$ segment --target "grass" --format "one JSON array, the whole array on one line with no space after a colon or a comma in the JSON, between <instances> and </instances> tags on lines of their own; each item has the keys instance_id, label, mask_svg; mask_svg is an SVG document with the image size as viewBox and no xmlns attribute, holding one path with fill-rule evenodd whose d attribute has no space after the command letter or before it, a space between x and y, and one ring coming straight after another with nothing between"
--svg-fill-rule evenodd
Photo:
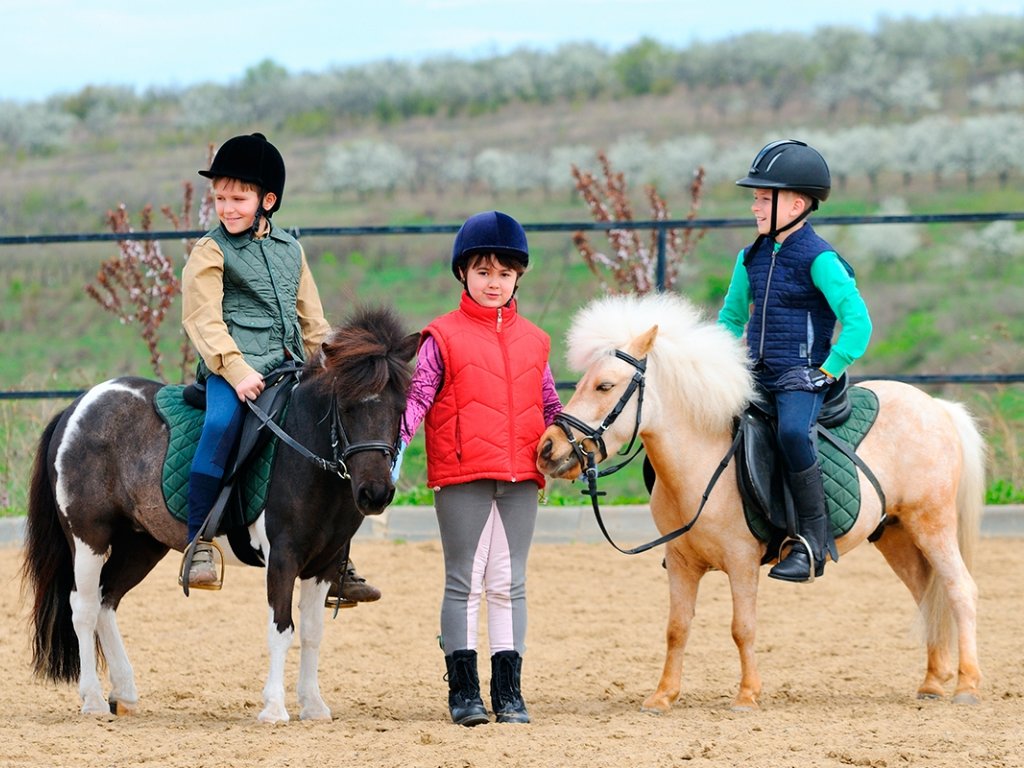
<instances>
[{"instance_id":1,"label":"grass","mask_svg":"<svg viewBox=\"0 0 1024 768\"><path fill-rule=\"evenodd\" d=\"M1024 280L1024 261L964 253L959 241L969 225L931 224L923 227L919 250L900 260L880 261L859 250L846 228L828 227L826 233L858 270L858 282L875 320L875 335L856 373L1017 372L1024 357L1024 325L1019 312L1019 286ZM82 389L118 374L151 375L146 349L132 328L122 326L87 297L82 287L93 278L100 262L116 252L111 243L83 243L71 245L14 246L0 251L5 279L0 287L0 389ZM449 271L450 234L303 238L329 319L337 323L358 303L392 303L414 330L455 305L459 289ZM285 226L455 223L476 210L500 206L526 222L579 221L588 218L580 202L537 194L500 202L475 192L464 197L400 194L389 200L334 200L328 194L301 188L290 194ZM567 233L530 233L533 268L524 279L519 295L523 312L553 336L552 367L557 381L575 381L562 356L565 332L574 312L599 291L599 284L582 263ZM989 500L1022 500L1024 473L1015 436L1024 424L1021 385L999 387L930 387L933 394L965 400L977 415L993 448ZM0 514L20 514L24 511L25 488L38 434L64 401L0 401ZM713 314L721 302L736 251L751 238L749 230L710 230L694 255L681 290ZM1024 210L1024 189L1001 189L992 183L971 190L922 184L906 197L912 212ZM704 216L745 218L748 202L729 184L706 190ZM403 468L400 503L430 503L429 492L422 487L426 469L413 444ZM601 482L609 503L646 499L638 464ZM829 214L871 214L876 208L868 189L852 187L828 203ZM162 351L172 380L181 339L176 305L165 324ZM550 503L587 503L577 487L558 481L549 490ZM179 242L169 242L164 248L183 263ZM591 233L591 241L604 248L603 234ZM638 219L646 208L636 205Z\"/></svg>"}]
</instances>

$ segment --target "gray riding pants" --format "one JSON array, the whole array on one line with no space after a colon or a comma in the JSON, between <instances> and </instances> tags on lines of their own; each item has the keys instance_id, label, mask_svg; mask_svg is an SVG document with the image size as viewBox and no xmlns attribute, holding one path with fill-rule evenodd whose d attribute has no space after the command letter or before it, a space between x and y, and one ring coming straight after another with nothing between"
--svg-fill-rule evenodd
<instances>
[{"instance_id":1,"label":"gray riding pants","mask_svg":"<svg viewBox=\"0 0 1024 768\"><path fill-rule=\"evenodd\" d=\"M508 649L524 654L527 619L525 582L527 559L534 531L538 507L538 485L532 481L517 483L489 480L481 480L445 487L435 493L435 504L445 562L445 587L441 610L441 643L446 656L457 650L477 650L481 598L487 599L487 631L491 655Z\"/></svg>"}]
</instances>

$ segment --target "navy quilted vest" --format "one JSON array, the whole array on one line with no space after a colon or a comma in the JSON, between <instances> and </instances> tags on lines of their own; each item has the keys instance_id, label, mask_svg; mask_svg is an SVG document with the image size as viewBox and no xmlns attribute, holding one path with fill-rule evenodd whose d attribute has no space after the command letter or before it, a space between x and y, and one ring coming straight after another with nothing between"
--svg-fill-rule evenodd
<instances>
[{"instance_id":1,"label":"navy quilted vest","mask_svg":"<svg viewBox=\"0 0 1024 768\"><path fill-rule=\"evenodd\" d=\"M747 328L747 338L750 355L755 364L763 363L771 373L778 374L796 366L820 366L828 356L837 319L823 295L812 282L810 271L812 262L821 252L835 250L828 243L817 235L808 223L787 237L776 252L771 240L762 240L756 251L751 254L749 245L744 258L749 280L753 309Z\"/></svg>"}]
</instances>

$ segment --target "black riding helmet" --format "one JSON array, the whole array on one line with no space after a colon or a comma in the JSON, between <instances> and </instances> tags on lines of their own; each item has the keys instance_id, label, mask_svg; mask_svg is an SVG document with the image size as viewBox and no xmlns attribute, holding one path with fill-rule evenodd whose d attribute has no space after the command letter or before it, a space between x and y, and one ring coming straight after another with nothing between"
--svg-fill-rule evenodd
<instances>
[{"instance_id":1,"label":"black riding helmet","mask_svg":"<svg viewBox=\"0 0 1024 768\"><path fill-rule=\"evenodd\" d=\"M770 237L796 225L828 198L831 186L830 172L824 158L814 149L801 141L789 139L771 142L762 148L755 157L746 176L734 182L739 186L757 189L771 189L773 193ZM787 190L803 194L811 198L812 204L802 215L781 229L776 229L776 217L778 190Z\"/></svg>"},{"instance_id":2,"label":"black riding helmet","mask_svg":"<svg viewBox=\"0 0 1024 768\"><path fill-rule=\"evenodd\" d=\"M460 273L473 255L484 253L493 253L498 255L511 257L525 268L529 265L528 243L524 229L514 218L498 211L486 211L471 216L462 226L456 235L452 250L451 269L456 278L462 280Z\"/></svg>"},{"instance_id":3,"label":"black riding helmet","mask_svg":"<svg viewBox=\"0 0 1024 768\"><path fill-rule=\"evenodd\" d=\"M208 179L226 177L253 184L261 187L260 210L262 211L262 195L272 191L276 196L276 201L270 210L265 213L268 218L280 208L285 184L285 164L279 151L260 132L248 135L236 136L226 141L218 150L209 169L197 172Z\"/></svg>"},{"instance_id":4,"label":"black riding helmet","mask_svg":"<svg viewBox=\"0 0 1024 768\"><path fill-rule=\"evenodd\" d=\"M830 172L824 159L817 151L803 142L792 139L776 141L768 144L759 151L745 177L736 181L737 185L751 188L774 189L786 189L804 194L812 198L816 204L827 200L831 185Z\"/></svg>"}]
</instances>

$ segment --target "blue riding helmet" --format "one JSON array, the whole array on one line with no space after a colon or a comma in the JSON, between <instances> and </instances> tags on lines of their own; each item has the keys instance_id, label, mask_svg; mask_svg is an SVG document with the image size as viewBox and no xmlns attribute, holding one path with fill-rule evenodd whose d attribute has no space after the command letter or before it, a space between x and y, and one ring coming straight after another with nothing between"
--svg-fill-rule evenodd
<instances>
[{"instance_id":1,"label":"blue riding helmet","mask_svg":"<svg viewBox=\"0 0 1024 768\"><path fill-rule=\"evenodd\" d=\"M529 265L528 243L524 229L514 218L498 211L487 211L470 216L456 234L452 252L451 269L456 278L461 280L459 272L471 256L481 253L491 253L512 257L525 268Z\"/></svg>"}]
</instances>

